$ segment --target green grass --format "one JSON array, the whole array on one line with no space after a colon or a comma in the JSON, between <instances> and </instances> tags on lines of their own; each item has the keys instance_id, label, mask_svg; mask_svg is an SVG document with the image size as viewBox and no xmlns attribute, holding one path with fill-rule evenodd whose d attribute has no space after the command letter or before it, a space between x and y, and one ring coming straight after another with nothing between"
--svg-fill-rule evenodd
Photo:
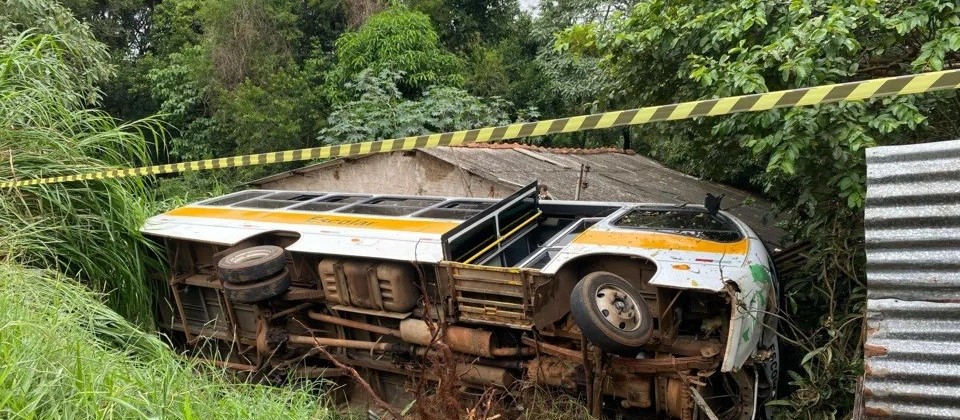
<instances>
[{"instance_id":1,"label":"green grass","mask_svg":"<svg viewBox=\"0 0 960 420\"><path fill-rule=\"evenodd\" d=\"M146 139L160 139L164 136L161 124L154 119L121 124L108 115L91 107L96 105L84 92L88 90L88 69L71 58L86 50L75 45L84 41L73 38L27 31L15 36L0 37L0 180L28 179L54 175L67 175L147 163L151 150ZM14 260L30 266L54 269L84 281L95 290L107 293L109 305L141 325L150 325L149 291L144 280L148 271L159 271L158 260L150 255L150 246L137 231L154 206L151 191L142 178L133 178L22 187L0 191L0 250L0 260Z\"/></svg>"},{"instance_id":2,"label":"green grass","mask_svg":"<svg viewBox=\"0 0 960 420\"><path fill-rule=\"evenodd\" d=\"M155 418L170 419L249 418L281 418L288 419L333 418L335 414L321 405L317 396L305 389L283 388L227 381L220 370L205 367L177 356L157 337L144 333L102 303L97 295L78 283L49 271L28 268L8 263L0 263L0 348L0 418L34 419L61 418Z\"/></svg>"}]
</instances>

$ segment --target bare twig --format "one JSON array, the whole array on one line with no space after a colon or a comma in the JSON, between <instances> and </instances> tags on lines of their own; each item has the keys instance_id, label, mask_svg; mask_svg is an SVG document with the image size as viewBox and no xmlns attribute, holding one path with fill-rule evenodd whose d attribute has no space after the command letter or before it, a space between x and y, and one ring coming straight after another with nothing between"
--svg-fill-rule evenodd
<instances>
[{"instance_id":1,"label":"bare twig","mask_svg":"<svg viewBox=\"0 0 960 420\"><path fill-rule=\"evenodd\" d=\"M443 315L447 312L442 306L437 310L438 318L437 322L433 321L432 317L434 305L427 290L426 285L421 283L424 313L428 315L423 317L432 335L428 347L437 351L432 353L428 352L424 357L430 366L424 366L424 373L415 384L415 391L417 395L423 395L430 375L426 372L440 370L435 376L439 382L436 391L435 397L439 400L436 406L440 408L444 418L460 418L463 410L456 395L452 394L459 379L457 372L457 361L454 354L442 339L446 326L446 321ZM427 420L433 417L427 410L424 404L417 404L417 412L421 419ZM415 266L421 279L425 278L420 267Z\"/></svg>"},{"instance_id":2,"label":"bare twig","mask_svg":"<svg viewBox=\"0 0 960 420\"><path fill-rule=\"evenodd\" d=\"M493 404L493 398L495 394L495 390L492 388L487 388L472 409L470 409L467 414L467 420L490 420L489 414Z\"/></svg>"},{"instance_id":3,"label":"bare twig","mask_svg":"<svg viewBox=\"0 0 960 420\"><path fill-rule=\"evenodd\" d=\"M381 399L372 388L367 381L365 381L357 371L352 367L339 361L321 345L317 345L314 347L318 350L338 368L342 369L350 375L355 382L359 384L372 399L374 404L386 411L397 420L402 420L402 416L398 410L394 407ZM316 338L313 334L312 330L298 320L296 321L309 333L312 338Z\"/></svg>"}]
</instances>

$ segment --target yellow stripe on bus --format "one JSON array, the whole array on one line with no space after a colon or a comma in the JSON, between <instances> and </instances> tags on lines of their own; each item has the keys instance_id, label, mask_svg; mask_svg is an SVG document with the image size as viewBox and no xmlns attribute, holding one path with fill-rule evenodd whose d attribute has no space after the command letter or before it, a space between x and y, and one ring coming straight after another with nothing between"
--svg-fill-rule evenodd
<instances>
[{"instance_id":1,"label":"yellow stripe on bus","mask_svg":"<svg viewBox=\"0 0 960 420\"><path fill-rule=\"evenodd\" d=\"M582 244L612 246L619 246L665 250L687 251L722 254L727 255L746 255L748 248L748 242L745 238L737 242L725 243L712 241L681 235L654 232L636 231L609 231L587 230L576 237L572 242L576 244Z\"/></svg>"},{"instance_id":2,"label":"yellow stripe on bus","mask_svg":"<svg viewBox=\"0 0 960 420\"><path fill-rule=\"evenodd\" d=\"M316 213L309 213L229 208L188 206L168 211L165 215L174 216L208 218L302 225L314 225L411 232L420 233L443 234L460 224L456 222L399 218L384 218L364 216L353 216Z\"/></svg>"}]
</instances>

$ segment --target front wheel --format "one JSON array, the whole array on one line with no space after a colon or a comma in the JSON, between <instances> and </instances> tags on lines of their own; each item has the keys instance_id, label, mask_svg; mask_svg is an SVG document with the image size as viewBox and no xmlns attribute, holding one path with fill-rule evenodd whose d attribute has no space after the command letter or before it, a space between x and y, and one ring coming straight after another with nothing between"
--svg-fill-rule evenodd
<instances>
[{"instance_id":1,"label":"front wheel","mask_svg":"<svg viewBox=\"0 0 960 420\"><path fill-rule=\"evenodd\" d=\"M605 351L624 356L635 356L641 347L651 340L653 332L653 323L652 314L644 299L634 287L621 277L609 272L595 272L587 275L575 286L571 294L571 315L585 338Z\"/></svg>"}]
</instances>

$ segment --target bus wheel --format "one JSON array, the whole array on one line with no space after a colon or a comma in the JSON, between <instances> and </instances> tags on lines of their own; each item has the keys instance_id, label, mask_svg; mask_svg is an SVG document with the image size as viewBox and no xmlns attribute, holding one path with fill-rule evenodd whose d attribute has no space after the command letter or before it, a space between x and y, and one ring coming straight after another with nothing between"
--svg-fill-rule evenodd
<instances>
[{"instance_id":1,"label":"bus wheel","mask_svg":"<svg viewBox=\"0 0 960 420\"><path fill-rule=\"evenodd\" d=\"M280 295L286 292L290 287L291 283L289 271L284 267L280 273L262 280L239 284L235 283L223 282L223 290L226 296L232 301L240 303L253 303L269 299Z\"/></svg>"},{"instance_id":2,"label":"bus wheel","mask_svg":"<svg viewBox=\"0 0 960 420\"><path fill-rule=\"evenodd\" d=\"M220 259L217 264L220 277L224 282L240 284L261 280L274 275L282 271L286 265L286 253L284 249L276 246L266 245L247 248L236 251Z\"/></svg>"},{"instance_id":3,"label":"bus wheel","mask_svg":"<svg viewBox=\"0 0 960 420\"><path fill-rule=\"evenodd\" d=\"M605 351L624 356L635 356L641 346L649 342L652 337L653 329L652 315L645 301L635 288L622 278L612 273L599 271L588 274L575 286L571 294L571 315L585 338Z\"/></svg>"}]
</instances>

